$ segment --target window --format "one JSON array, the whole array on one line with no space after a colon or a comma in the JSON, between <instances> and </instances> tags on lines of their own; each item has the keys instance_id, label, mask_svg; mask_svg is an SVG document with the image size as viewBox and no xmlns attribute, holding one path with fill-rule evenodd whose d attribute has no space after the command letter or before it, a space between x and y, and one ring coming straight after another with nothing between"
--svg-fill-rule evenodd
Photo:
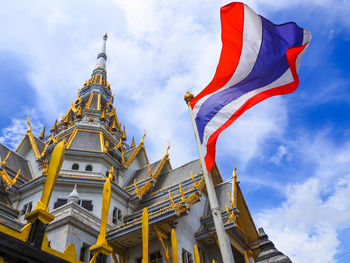
<instances>
[{"instance_id":1,"label":"window","mask_svg":"<svg viewBox=\"0 0 350 263\"><path fill-rule=\"evenodd\" d=\"M162 262L162 257L160 253L160 251L156 251L156 252L150 254L150 263L162 263L163 261Z\"/></svg>"},{"instance_id":2,"label":"window","mask_svg":"<svg viewBox=\"0 0 350 263\"><path fill-rule=\"evenodd\" d=\"M184 249L182 249L182 257L183 263L193 263L193 261L192 254L187 251Z\"/></svg>"},{"instance_id":3,"label":"window","mask_svg":"<svg viewBox=\"0 0 350 263\"><path fill-rule=\"evenodd\" d=\"M92 255L89 250L90 245L89 245L85 243L83 243L83 245L80 250L80 258L79 256L80 261L85 262L89 262L91 260L92 256Z\"/></svg>"},{"instance_id":4,"label":"window","mask_svg":"<svg viewBox=\"0 0 350 263\"><path fill-rule=\"evenodd\" d=\"M156 251L156 252L149 254L149 259L150 261L148 262L153 263L163 263L162 257L160 253L160 251ZM136 263L142 263L142 257L136 259Z\"/></svg>"},{"instance_id":5,"label":"window","mask_svg":"<svg viewBox=\"0 0 350 263\"><path fill-rule=\"evenodd\" d=\"M118 220L121 221L123 217L122 218L122 214L121 210L116 207L114 207L113 211L113 215L112 222L115 224L119 223L118 222Z\"/></svg>"},{"instance_id":6,"label":"window","mask_svg":"<svg viewBox=\"0 0 350 263\"><path fill-rule=\"evenodd\" d=\"M89 211L93 211L93 207L92 200L78 200L77 204L82 207L88 210ZM64 205L67 204L67 199L58 198L56 202L54 204L54 209L55 209Z\"/></svg>"},{"instance_id":7,"label":"window","mask_svg":"<svg viewBox=\"0 0 350 263\"><path fill-rule=\"evenodd\" d=\"M72 165L72 170L79 170L79 164L75 163Z\"/></svg>"},{"instance_id":8,"label":"window","mask_svg":"<svg viewBox=\"0 0 350 263\"><path fill-rule=\"evenodd\" d=\"M92 200L81 200L81 206L89 211L93 211L93 207Z\"/></svg>"},{"instance_id":9,"label":"window","mask_svg":"<svg viewBox=\"0 0 350 263\"><path fill-rule=\"evenodd\" d=\"M30 202L24 205L22 210L21 211L21 215L27 214L27 213L31 212L32 208L32 202Z\"/></svg>"},{"instance_id":10,"label":"window","mask_svg":"<svg viewBox=\"0 0 350 263\"><path fill-rule=\"evenodd\" d=\"M85 171L92 171L92 165L88 164L85 168Z\"/></svg>"},{"instance_id":11,"label":"window","mask_svg":"<svg viewBox=\"0 0 350 263\"><path fill-rule=\"evenodd\" d=\"M56 202L54 204L54 209L55 209L66 204L67 203L67 199L64 199L58 198Z\"/></svg>"}]
</instances>

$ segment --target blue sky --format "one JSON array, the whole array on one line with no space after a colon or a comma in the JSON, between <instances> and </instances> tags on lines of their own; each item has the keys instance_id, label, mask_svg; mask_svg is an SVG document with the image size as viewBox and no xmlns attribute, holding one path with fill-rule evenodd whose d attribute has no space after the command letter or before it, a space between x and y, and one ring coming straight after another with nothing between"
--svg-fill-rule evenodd
<instances>
[{"instance_id":1,"label":"blue sky","mask_svg":"<svg viewBox=\"0 0 350 263\"><path fill-rule=\"evenodd\" d=\"M39 133L43 125L50 129L56 119L62 116L77 96L77 91L89 77L94 67L103 34L108 31L107 56L108 79L116 96L115 103L120 121L125 124L128 140L135 136L136 142L140 140L143 130L147 129L146 148L151 160L162 159L169 139L171 143L170 158L174 167L196 158L197 154L190 120L183 97L187 88L197 94L213 77L220 53L220 31L219 8L229 1L115 1L87 1L60 1L6 2L0 12L0 26L2 34L0 41L0 60L2 67L0 74L0 90L2 99L0 103L0 140L13 147L26 131L26 117L30 114L35 132ZM350 157L350 76L348 64L350 60L350 5L348 1L307 0L293 1L252 0L246 2L258 13L277 24L292 21L311 31L312 41L302 60L299 73L300 84L296 92L264 101L247 112L219 137L217 148L217 162L224 179L231 178L234 159L238 166L237 173L249 207L257 226L263 226L278 248L292 258L293 262L350 262L350 254L342 255L350 250L350 167L349 163Z\"/></svg>"}]
</instances>

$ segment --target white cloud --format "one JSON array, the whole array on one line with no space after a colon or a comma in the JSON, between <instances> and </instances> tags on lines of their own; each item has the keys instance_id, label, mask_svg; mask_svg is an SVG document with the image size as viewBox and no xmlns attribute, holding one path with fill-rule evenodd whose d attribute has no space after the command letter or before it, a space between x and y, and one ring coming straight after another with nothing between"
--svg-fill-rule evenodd
<instances>
[{"instance_id":1,"label":"white cloud","mask_svg":"<svg viewBox=\"0 0 350 263\"><path fill-rule=\"evenodd\" d=\"M290 156L288 153L288 148L284 145L280 145L278 148L277 152L270 158L271 162L276 163L274 164L279 165L281 161L285 156L287 160L290 160L291 157Z\"/></svg>"},{"instance_id":2,"label":"white cloud","mask_svg":"<svg viewBox=\"0 0 350 263\"><path fill-rule=\"evenodd\" d=\"M327 137L327 133L323 132L311 138L302 138L295 146L307 161L314 169L314 173L302 183L291 184L287 185L286 200L278 207L262 211L256 216L257 220L257 224L263 226L277 247L281 251L290 256L293 262L328 262L334 259L339 247L341 240L339 240L338 235L341 231L350 227L350 205L348 201L350 197L350 171L348 163L350 156L350 143L346 142L340 146L331 143Z\"/></svg>"},{"instance_id":3,"label":"white cloud","mask_svg":"<svg viewBox=\"0 0 350 263\"><path fill-rule=\"evenodd\" d=\"M0 135L0 142L8 146L13 149L16 149L20 142L23 138L27 131L28 127L27 121L29 115L32 131L37 137L43 127L42 123L38 120L38 115L34 109L30 108L24 108L23 112L16 117L11 119L11 124L1 130Z\"/></svg>"},{"instance_id":4,"label":"white cloud","mask_svg":"<svg viewBox=\"0 0 350 263\"><path fill-rule=\"evenodd\" d=\"M64 113L76 96L78 88L88 79L94 66L103 33L108 32L109 38L107 46L108 64L108 78L116 97L115 104L121 122L125 124L128 138L135 134L135 139L142 137L143 129L147 130L146 146L150 159L155 160L163 157L169 139L172 145L170 155L174 167L198 156L191 124L183 96L187 89L196 94L209 82L214 74L221 49L219 7L231 1L127 1L117 0L113 1L49 1L21 2L7 1L0 11L0 23L3 27L0 43L0 51L10 51L21 57L30 68L28 77L37 94L36 112L45 114L43 122L53 123L55 118ZM348 143L339 148L333 145L322 134L313 139L302 137L295 144L283 141L275 156L270 159L277 164L292 151L304 152L305 158L315 170L305 182L290 186L285 201L280 207L266 211L259 216L258 223L263 226L279 248L298 262L315 262L332 258L338 247L337 231L347 225L349 207L346 203L349 191L348 166L350 147ZM264 155L264 143L269 139L283 137L288 121L288 113L284 98L277 97L259 104L247 112L220 136L218 142L218 159L230 164L235 159L242 170L249 161ZM281 10L301 5L308 5L322 14L327 14L327 25L339 24L349 25L349 3L341 1L336 5L325 0L295 1L253 1L245 1L258 12L266 10ZM12 118L12 123L1 131L0 140L15 148L27 130L26 116ZM286 184L277 182L270 186L282 193ZM328 221L326 211L338 212L340 216ZM271 184L266 180L255 179L256 184ZM37 127L33 118L38 114L32 112L32 125ZM334 187L332 180L338 183Z\"/></svg>"}]
</instances>

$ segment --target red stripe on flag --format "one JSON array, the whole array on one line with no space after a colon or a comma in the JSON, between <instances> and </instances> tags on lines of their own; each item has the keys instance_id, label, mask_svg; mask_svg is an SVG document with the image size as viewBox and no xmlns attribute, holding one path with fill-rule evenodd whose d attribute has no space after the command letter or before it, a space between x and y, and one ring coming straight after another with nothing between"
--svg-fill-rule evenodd
<instances>
[{"instance_id":1,"label":"red stripe on flag","mask_svg":"<svg viewBox=\"0 0 350 263\"><path fill-rule=\"evenodd\" d=\"M242 47L243 36L244 14L244 4L235 2L224 6L220 8L221 19L221 23L222 31L221 36L223 45L218 65L214 77L207 87L202 90L197 96L193 98L190 102L192 109L197 102L199 100L203 97L218 90L224 86L231 78L236 69L240 58Z\"/></svg>"},{"instance_id":2,"label":"red stripe on flag","mask_svg":"<svg viewBox=\"0 0 350 263\"><path fill-rule=\"evenodd\" d=\"M294 81L285 85L270 89L263 92L259 93L248 100L231 116L231 118L212 134L208 140L207 145L207 153L205 157L205 161L208 172L211 170L215 162L215 152L216 142L218 137L221 132L229 126L240 116L247 110L255 105L260 102L268 98L273 96L286 94L291 93L295 91L299 84L299 78L297 74L295 62L297 57L304 49L308 44L298 47L294 47L287 50L286 55L287 59Z\"/></svg>"}]
</instances>

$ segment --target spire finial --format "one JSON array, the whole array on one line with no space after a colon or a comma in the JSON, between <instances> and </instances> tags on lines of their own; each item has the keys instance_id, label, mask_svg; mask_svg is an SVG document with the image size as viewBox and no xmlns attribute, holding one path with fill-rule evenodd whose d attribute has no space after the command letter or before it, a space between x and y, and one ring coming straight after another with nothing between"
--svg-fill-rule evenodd
<instances>
[{"instance_id":1,"label":"spire finial","mask_svg":"<svg viewBox=\"0 0 350 263\"><path fill-rule=\"evenodd\" d=\"M100 52L97 57L97 67L101 67L105 68L106 66L107 55L106 54L106 42L108 38L108 36L106 32L103 37L103 41L102 48Z\"/></svg>"}]
</instances>

